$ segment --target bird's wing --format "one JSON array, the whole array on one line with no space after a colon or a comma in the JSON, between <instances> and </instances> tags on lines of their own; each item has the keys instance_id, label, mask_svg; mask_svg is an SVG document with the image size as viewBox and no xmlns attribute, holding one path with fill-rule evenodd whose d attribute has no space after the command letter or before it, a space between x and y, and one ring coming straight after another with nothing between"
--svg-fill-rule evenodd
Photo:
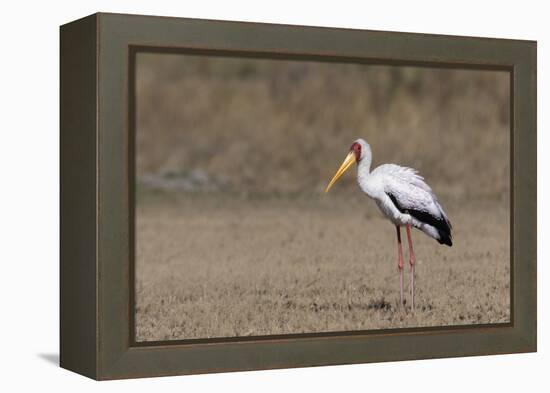
<instances>
[{"instance_id":1,"label":"bird's wing","mask_svg":"<svg viewBox=\"0 0 550 393\"><path fill-rule=\"evenodd\" d=\"M450 232L452 226L431 188L425 182L423 177L419 175L414 169L393 164L386 164L375 169L376 175L383 177L384 191L390 198L394 204L401 212L409 214L421 221L431 225L446 232Z\"/></svg>"},{"instance_id":2,"label":"bird's wing","mask_svg":"<svg viewBox=\"0 0 550 393\"><path fill-rule=\"evenodd\" d=\"M383 175L384 176L403 181L404 182L409 183L431 194L435 198L432 190L429 185L425 182L423 177L418 174L418 171L412 168L398 165L394 164L385 164L376 168L375 172Z\"/></svg>"}]
</instances>

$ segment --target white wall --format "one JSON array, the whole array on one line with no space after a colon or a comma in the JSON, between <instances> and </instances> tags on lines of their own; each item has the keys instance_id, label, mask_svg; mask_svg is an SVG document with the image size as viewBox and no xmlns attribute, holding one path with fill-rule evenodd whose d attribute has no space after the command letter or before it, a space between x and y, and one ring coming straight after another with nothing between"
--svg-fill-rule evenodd
<instances>
[{"instance_id":1,"label":"white wall","mask_svg":"<svg viewBox=\"0 0 550 393\"><path fill-rule=\"evenodd\" d=\"M548 316L542 310L548 299L548 291L543 291L543 280L549 283L548 270L543 265L549 254L548 237L549 212L542 203L550 197L549 181L543 177L550 166L549 137L544 135L550 91L548 84L550 48L549 20L542 1L522 1L507 5L502 1L442 1L354 2L342 0L323 4L292 1L257 2L196 0L191 2L158 0L152 1L87 1L75 2L3 2L0 25L2 41L0 84L1 109L0 121L1 205L0 224L0 338L0 389L5 392L8 385L18 391L28 387L74 391L132 389L136 391L167 389L182 391L293 391L300 388L304 391L400 391L446 392L491 391L498 392L539 391L550 384L547 379L550 345L544 330L548 328ZM58 47L58 25L98 11L103 11L296 24L511 38L536 39L539 43L539 226L539 354L514 355L330 367L96 383L56 367L51 362L58 352Z\"/></svg>"}]
</instances>

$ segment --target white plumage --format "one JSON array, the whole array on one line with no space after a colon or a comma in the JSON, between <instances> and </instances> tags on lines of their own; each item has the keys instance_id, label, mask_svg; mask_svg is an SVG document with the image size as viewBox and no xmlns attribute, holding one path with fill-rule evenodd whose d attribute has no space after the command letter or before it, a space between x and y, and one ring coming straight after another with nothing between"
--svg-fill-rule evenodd
<instances>
[{"instance_id":1,"label":"white plumage","mask_svg":"<svg viewBox=\"0 0 550 393\"><path fill-rule=\"evenodd\" d=\"M370 146L364 139L358 139L352 145L349 153L325 190L328 191L336 181L353 163L357 163L357 180L361 190L374 200L381 211L396 227L398 246L398 264L400 272L401 301L403 305L403 278L402 274L403 262L401 243L400 226L406 226L408 236L411 271L411 291L412 303L414 308L414 269L415 259L410 231L411 227L417 228L429 236L437 240L441 244L452 246L451 223L432 190L420 175L414 169L393 164L383 164L371 171L372 153Z\"/></svg>"},{"instance_id":2,"label":"white plumage","mask_svg":"<svg viewBox=\"0 0 550 393\"><path fill-rule=\"evenodd\" d=\"M432 190L425 182L423 177L414 169L393 164L384 164L370 171L372 156L371 149L367 142L362 139L353 142L361 145L360 156L357 162L357 178L360 188L370 197L374 200L384 215L396 225L412 225L443 244L452 245L451 229L452 225Z\"/></svg>"}]
</instances>

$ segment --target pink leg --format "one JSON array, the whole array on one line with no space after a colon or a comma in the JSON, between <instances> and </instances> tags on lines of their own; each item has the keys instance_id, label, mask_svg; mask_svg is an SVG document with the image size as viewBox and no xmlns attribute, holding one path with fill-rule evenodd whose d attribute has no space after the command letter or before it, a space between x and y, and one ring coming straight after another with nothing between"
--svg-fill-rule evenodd
<instances>
[{"instance_id":1,"label":"pink leg","mask_svg":"<svg viewBox=\"0 0 550 393\"><path fill-rule=\"evenodd\" d=\"M408 240L409 248L409 252L410 274L410 281L411 303L411 308L414 309L415 300L414 279L414 269L416 260L415 258L412 241L410 225L406 225L407 236Z\"/></svg>"},{"instance_id":2,"label":"pink leg","mask_svg":"<svg viewBox=\"0 0 550 393\"><path fill-rule=\"evenodd\" d=\"M396 226L397 237L398 249L398 268L400 275L400 298L401 306L404 306L403 285L403 256L401 238L400 226Z\"/></svg>"}]
</instances>

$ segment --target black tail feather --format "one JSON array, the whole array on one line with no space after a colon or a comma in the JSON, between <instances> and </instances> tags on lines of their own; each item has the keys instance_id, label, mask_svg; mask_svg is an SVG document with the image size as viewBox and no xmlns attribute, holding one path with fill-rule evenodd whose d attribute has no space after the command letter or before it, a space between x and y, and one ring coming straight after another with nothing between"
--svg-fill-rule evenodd
<instances>
[{"instance_id":1,"label":"black tail feather","mask_svg":"<svg viewBox=\"0 0 550 393\"><path fill-rule=\"evenodd\" d=\"M451 227L450 222L443 217L435 217L428 213L423 211L408 209L406 209L406 212L418 220L435 228L439 235L439 239L437 239L440 244L444 244L448 246L452 246L452 242Z\"/></svg>"},{"instance_id":2,"label":"black tail feather","mask_svg":"<svg viewBox=\"0 0 550 393\"><path fill-rule=\"evenodd\" d=\"M449 220L442 214L438 217L435 216L425 211L407 208L402 208L399 204L395 196L390 193L386 193L390 198L396 207L400 212L408 214L415 218L419 221L430 226L434 227L437 231L439 235L439 239L437 239L440 244L444 244L452 247L452 239L451 230L452 226Z\"/></svg>"},{"instance_id":3,"label":"black tail feather","mask_svg":"<svg viewBox=\"0 0 550 393\"><path fill-rule=\"evenodd\" d=\"M446 245L450 247L452 246L452 237L450 233L449 232L445 232L438 229L438 232L440 237L438 240L439 243L442 244Z\"/></svg>"}]
</instances>

